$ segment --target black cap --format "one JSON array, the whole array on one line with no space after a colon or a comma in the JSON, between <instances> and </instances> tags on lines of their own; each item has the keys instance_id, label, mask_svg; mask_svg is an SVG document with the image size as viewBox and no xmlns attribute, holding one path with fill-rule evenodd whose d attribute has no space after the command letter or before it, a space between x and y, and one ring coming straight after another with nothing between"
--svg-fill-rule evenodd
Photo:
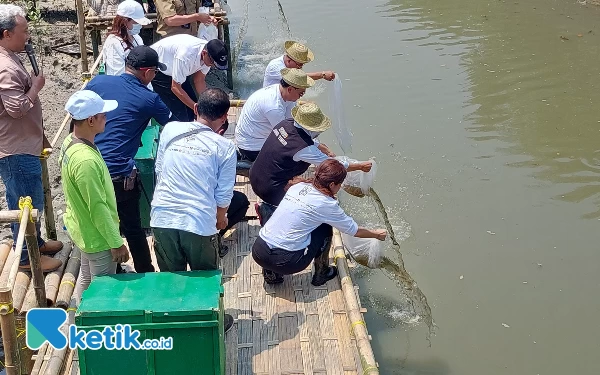
<instances>
[{"instance_id":1,"label":"black cap","mask_svg":"<svg viewBox=\"0 0 600 375\"><path fill-rule=\"evenodd\" d=\"M156 51L150 47L145 45L141 45L133 48L130 52L126 60L126 64L136 69L145 68L157 68L164 72L167 68L166 65L160 62L158 55Z\"/></svg>"},{"instance_id":2,"label":"black cap","mask_svg":"<svg viewBox=\"0 0 600 375\"><path fill-rule=\"evenodd\" d=\"M207 52L213 61L217 69L222 70L226 70L228 67L227 56L228 58L228 53L224 43L218 39L213 39L207 43L206 48Z\"/></svg>"}]
</instances>

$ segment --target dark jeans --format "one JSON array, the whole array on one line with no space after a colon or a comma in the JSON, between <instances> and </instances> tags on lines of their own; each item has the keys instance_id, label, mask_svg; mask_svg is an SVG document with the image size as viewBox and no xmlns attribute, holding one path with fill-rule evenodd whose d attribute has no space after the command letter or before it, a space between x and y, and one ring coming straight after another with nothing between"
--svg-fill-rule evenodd
<instances>
[{"instance_id":1,"label":"dark jeans","mask_svg":"<svg viewBox=\"0 0 600 375\"><path fill-rule=\"evenodd\" d=\"M161 99L170 110L172 114L171 120L185 122L193 121L195 117L194 111L183 103L173 92L171 89L172 77L157 71L156 77L153 79L152 84L153 90L159 95ZM190 75L182 85L183 90L187 93L194 102L197 102L197 97L192 84L192 78Z\"/></svg>"},{"instance_id":2,"label":"dark jeans","mask_svg":"<svg viewBox=\"0 0 600 375\"><path fill-rule=\"evenodd\" d=\"M157 259L158 266L162 272L169 272L186 271L189 263L191 270L214 270L218 269L218 257L219 242L217 234L210 236L203 236L177 229L159 228L153 228L154 238L154 248Z\"/></svg>"},{"instance_id":3,"label":"dark jeans","mask_svg":"<svg viewBox=\"0 0 600 375\"><path fill-rule=\"evenodd\" d=\"M296 251L288 251L283 249L277 248L270 249L266 242L259 236L256 240L252 248L252 255L257 264L265 269L279 274L286 275L297 273L307 268L313 260L322 254L324 245L326 245L327 239L332 237L333 234L331 225L325 224L320 224L311 234L311 240L306 249L300 249Z\"/></svg>"},{"instance_id":4,"label":"dark jeans","mask_svg":"<svg viewBox=\"0 0 600 375\"><path fill-rule=\"evenodd\" d=\"M117 204L117 209L120 222L120 230L127 240L130 252L131 252L136 273L155 272L154 266L152 265L150 251L145 232L141 226L140 206L139 202L141 195L141 187L139 178L136 180L132 190L125 191L124 186L124 182L122 178L120 179L113 179L113 183Z\"/></svg>"},{"instance_id":5,"label":"dark jeans","mask_svg":"<svg viewBox=\"0 0 600 375\"><path fill-rule=\"evenodd\" d=\"M228 225L227 227L219 232L221 236L225 234L227 230L231 228L236 224L243 220L246 215L248 209L250 204L248 199L245 194L234 190L233 195L231 202L227 211Z\"/></svg>"},{"instance_id":6,"label":"dark jeans","mask_svg":"<svg viewBox=\"0 0 600 375\"><path fill-rule=\"evenodd\" d=\"M237 156L238 160L247 160L253 162L255 161L260 151L252 151L240 149L238 149Z\"/></svg>"},{"instance_id":7,"label":"dark jeans","mask_svg":"<svg viewBox=\"0 0 600 375\"><path fill-rule=\"evenodd\" d=\"M39 215L43 213L44 196L41 175L42 177L41 163L38 156L21 154L8 156L0 159L0 177L5 185L7 205L9 210L19 210L19 197L31 196L32 204L34 208L39 210ZM29 264L29 260L26 243L24 241L20 261L20 265L25 265ZM45 243L41 236L41 220L37 220L36 226L38 245L40 247ZM15 247L19 228L19 224L12 223L11 226Z\"/></svg>"}]
</instances>

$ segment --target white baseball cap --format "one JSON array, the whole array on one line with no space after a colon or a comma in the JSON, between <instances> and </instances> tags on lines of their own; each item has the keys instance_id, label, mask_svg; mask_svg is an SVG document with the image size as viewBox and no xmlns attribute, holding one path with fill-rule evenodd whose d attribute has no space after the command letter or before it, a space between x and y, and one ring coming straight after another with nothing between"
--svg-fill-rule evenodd
<instances>
[{"instance_id":1,"label":"white baseball cap","mask_svg":"<svg viewBox=\"0 0 600 375\"><path fill-rule=\"evenodd\" d=\"M118 102L115 100L103 100L99 95L92 91L88 90L82 90L76 92L70 97L65 106L65 110L70 113L74 120L84 120L95 115L112 111L118 107Z\"/></svg>"},{"instance_id":2,"label":"white baseball cap","mask_svg":"<svg viewBox=\"0 0 600 375\"><path fill-rule=\"evenodd\" d=\"M149 19L145 17L144 9L139 3L133 0L125 0L119 4L117 10L116 14L120 16L132 19L137 23L141 25L147 25L151 23Z\"/></svg>"}]
</instances>

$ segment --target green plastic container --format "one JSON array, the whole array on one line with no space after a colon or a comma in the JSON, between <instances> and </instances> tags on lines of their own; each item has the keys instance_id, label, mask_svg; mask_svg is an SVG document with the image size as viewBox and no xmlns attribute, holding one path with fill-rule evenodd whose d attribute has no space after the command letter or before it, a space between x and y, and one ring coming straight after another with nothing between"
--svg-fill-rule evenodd
<instances>
[{"instance_id":1,"label":"green plastic container","mask_svg":"<svg viewBox=\"0 0 600 375\"><path fill-rule=\"evenodd\" d=\"M108 350L104 348L96 350L79 350L80 375L161 375L184 374L223 375L225 367L225 357L221 271L194 271L173 273L167 272L136 274L123 274L95 277L82 297L82 301L75 315L75 323L78 329L86 331L97 330L101 332L107 326L114 327L118 324L131 324L131 329L141 331L139 341L172 337L173 348L169 350Z\"/></svg>"},{"instance_id":2,"label":"green plastic container","mask_svg":"<svg viewBox=\"0 0 600 375\"><path fill-rule=\"evenodd\" d=\"M150 217L151 203L155 185L155 161L157 153L159 138L159 126L153 119L150 126L148 126L142 135L141 145L134 159L140 174L142 189L140 200L140 211L142 228L150 228Z\"/></svg>"}]
</instances>

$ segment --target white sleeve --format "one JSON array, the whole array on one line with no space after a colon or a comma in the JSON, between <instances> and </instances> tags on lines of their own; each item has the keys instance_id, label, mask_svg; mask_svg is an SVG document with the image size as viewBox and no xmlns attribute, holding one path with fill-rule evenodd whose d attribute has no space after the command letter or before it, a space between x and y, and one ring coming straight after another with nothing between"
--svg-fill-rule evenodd
<instances>
[{"instance_id":1,"label":"white sleeve","mask_svg":"<svg viewBox=\"0 0 600 375\"><path fill-rule=\"evenodd\" d=\"M188 67L189 65L185 60L180 57L175 56L173 62L172 76L172 80L182 85L186 80L190 72Z\"/></svg>"},{"instance_id":2,"label":"white sleeve","mask_svg":"<svg viewBox=\"0 0 600 375\"><path fill-rule=\"evenodd\" d=\"M293 157L293 161L303 161L307 163L313 164L318 166L324 161L328 159L329 157L319 150L316 145L310 145L298 151Z\"/></svg>"},{"instance_id":3,"label":"white sleeve","mask_svg":"<svg viewBox=\"0 0 600 375\"><path fill-rule=\"evenodd\" d=\"M358 229L358 225L353 218L347 215L337 203L331 204L323 207L320 211L323 215L322 220L324 223L328 224L337 229L341 232L349 235L353 236L357 233Z\"/></svg>"},{"instance_id":4,"label":"white sleeve","mask_svg":"<svg viewBox=\"0 0 600 375\"><path fill-rule=\"evenodd\" d=\"M106 39L105 44L103 48L104 59L105 65L105 71L107 75L122 75L125 71L125 60L126 58L124 49L120 40L116 37L111 35Z\"/></svg>"},{"instance_id":5,"label":"white sleeve","mask_svg":"<svg viewBox=\"0 0 600 375\"><path fill-rule=\"evenodd\" d=\"M273 128L285 119L285 113L278 109L271 109L266 112L265 115L269 122Z\"/></svg>"}]
</instances>

